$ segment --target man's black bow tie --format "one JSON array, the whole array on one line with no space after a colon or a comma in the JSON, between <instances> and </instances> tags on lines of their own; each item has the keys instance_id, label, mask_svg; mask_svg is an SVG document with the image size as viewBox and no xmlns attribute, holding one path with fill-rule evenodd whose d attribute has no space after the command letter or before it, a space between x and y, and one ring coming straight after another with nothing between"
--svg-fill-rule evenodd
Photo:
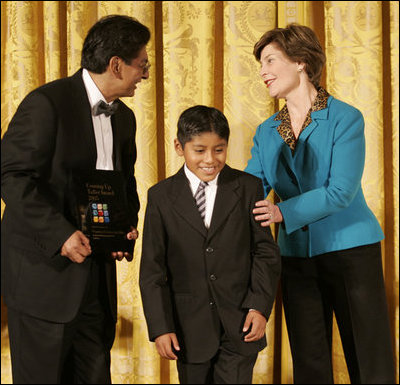
<instances>
[{"instance_id":1,"label":"man's black bow tie","mask_svg":"<svg viewBox=\"0 0 400 385\"><path fill-rule=\"evenodd\" d=\"M93 114L96 116L104 113L106 117L107 117L114 114L118 108L118 104L116 103L115 102L110 105L106 103L102 100L100 100L93 108Z\"/></svg>"}]
</instances>

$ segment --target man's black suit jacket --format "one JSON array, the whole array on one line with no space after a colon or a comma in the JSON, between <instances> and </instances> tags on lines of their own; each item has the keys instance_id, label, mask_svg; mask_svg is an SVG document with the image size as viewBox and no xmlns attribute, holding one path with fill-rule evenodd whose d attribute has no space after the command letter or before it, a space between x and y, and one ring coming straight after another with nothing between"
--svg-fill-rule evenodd
<instances>
[{"instance_id":1,"label":"man's black suit jacket","mask_svg":"<svg viewBox=\"0 0 400 385\"><path fill-rule=\"evenodd\" d=\"M256 201L263 199L263 189L261 181L253 176L225 165L219 176L217 193L210 228L206 229L199 213L183 168L175 175L157 184L149 190L144 227L142 256L140 272L140 287L150 340L154 341L157 336L172 332L176 333L180 344L182 357L190 363L205 362L215 355L220 344L219 328L215 322L216 314L229 338L239 353L247 355L260 351L266 346L266 338L250 343L244 343L242 329L249 308L258 309L268 318L272 309L281 268L279 250L271 235L270 229L261 227L254 219L252 212Z\"/></svg>"},{"instance_id":2,"label":"man's black suit jacket","mask_svg":"<svg viewBox=\"0 0 400 385\"><path fill-rule=\"evenodd\" d=\"M81 302L88 276L92 255L81 264L73 263L67 258L59 254L62 246L76 229L70 203L70 182L75 175L86 175L96 169L97 151L89 101L82 77L82 69L72 76L43 85L27 95L18 108L2 141L1 150L1 195L6 205L2 222L1 257L1 275L2 295L7 305L36 317L56 322L68 322L74 318ZM136 227L139 207L134 170L136 155L135 135L136 123L133 112L118 99L119 108L112 117L114 169L122 172L126 180L131 224ZM115 262L109 260L105 264L111 314L116 320L116 285Z\"/></svg>"}]
</instances>

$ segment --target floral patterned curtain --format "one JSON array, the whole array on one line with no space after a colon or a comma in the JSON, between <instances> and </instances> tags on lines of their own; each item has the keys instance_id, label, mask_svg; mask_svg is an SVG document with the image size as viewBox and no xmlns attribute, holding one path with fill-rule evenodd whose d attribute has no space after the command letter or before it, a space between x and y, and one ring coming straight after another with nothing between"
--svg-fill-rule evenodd
<instances>
[{"instance_id":1,"label":"floral patterned curtain","mask_svg":"<svg viewBox=\"0 0 400 385\"><path fill-rule=\"evenodd\" d=\"M3 135L19 103L29 91L46 82L72 74L79 69L81 46L88 30L100 17L110 14L126 14L134 17L150 28L152 35L148 50L151 67L149 80L141 83L134 98L124 100L134 111L137 118L137 137L138 159L136 165L138 189L142 207L139 216L139 231L142 231L148 188L160 180L176 172L182 164L182 159L177 157L173 148L177 119L183 110L195 104L211 105L223 110L231 126L228 161L232 167L244 169L248 160L256 127L279 108L280 104L271 99L258 74L259 66L252 54L253 46L264 32L277 26L284 27L292 21L314 28L324 47L327 57L327 64L321 83L332 95L362 110L366 123L367 158L362 182L368 204L378 218L386 236L383 242L383 259L398 380L399 300L399 192L399 92L399 2L392 1L128 1L1 1L1 131ZM139 237L133 263L123 262L118 263L119 309L116 338L112 352L112 379L114 383L178 383L175 362L160 360L153 344L148 341L138 285L138 274L142 244ZM259 355L254 372L253 383L292 383L292 364L280 294L278 293L273 312L267 326L268 347ZM11 383L11 378L6 309L2 304L1 343L1 383ZM333 357L336 383L349 383L339 335L335 324Z\"/></svg>"}]
</instances>

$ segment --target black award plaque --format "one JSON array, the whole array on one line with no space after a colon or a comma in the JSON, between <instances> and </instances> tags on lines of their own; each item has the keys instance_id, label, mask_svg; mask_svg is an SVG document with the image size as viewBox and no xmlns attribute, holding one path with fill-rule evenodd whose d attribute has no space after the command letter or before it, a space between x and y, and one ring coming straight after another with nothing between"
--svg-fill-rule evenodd
<instances>
[{"instance_id":1,"label":"black award plaque","mask_svg":"<svg viewBox=\"0 0 400 385\"><path fill-rule=\"evenodd\" d=\"M121 173L117 171L96 170L89 177L82 179L82 177L75 181L76 201L79 219L78 220L81 231L90 239L90 244L92 249L92 253L109 253L119 251L133 253L134 241L126 238L127 233L131 231L130 227L125 184Z\"/></svg>"}]
</instances>

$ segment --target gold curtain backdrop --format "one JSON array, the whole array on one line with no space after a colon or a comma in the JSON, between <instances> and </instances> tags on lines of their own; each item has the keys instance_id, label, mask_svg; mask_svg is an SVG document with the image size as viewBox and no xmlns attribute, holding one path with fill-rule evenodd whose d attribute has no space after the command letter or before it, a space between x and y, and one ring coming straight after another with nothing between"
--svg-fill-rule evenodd
<instances>
[{"instance_id":1,"label":"gold curtain backdrop","mask_svg":"<svg viewBox=\"0 0 400 385\"><path fill-rule=\"evenodd\" d=\"M29 91L49 81L71 75L79 69L82 44L88 30L100 17L111 14L126 14L134 17L150 28L152 36L148 48L151 66L149 79L141 83L134 98L123 100L134 110L137 120L137 142L138 156L136 171L141 208L139 215L139 231L142 232L148 187L176 172L182 164L173 147L178 117L183 110L195 104L215 106L225 113L232 128L227 161L232 167L244 169L248 160L256 127L282 105L271 99L259 76L259 66L252 54L254 44L266 30L296 22L314 28L327 54L327 64L321 83L332 95L360 109L364 115L367 151L365 169L362 182L368 204L378 218L386 237L383 243L383 260L398 384L399 349L399 131L399 3L394 1L124 1L1 1L1 131L3 136L18 105ZM140 237L136 245L134 262L118 262L118 302L119 310L116 337L112 352L112 379L114 383L178 383L175 363L160 359L153 344L148 341L138 284L141 243ZM253 383L293 383L290 351L280 293L278 293L273 312L267 326L268 347L260 353L254 371ZM6 309L2 302L1 335L1 383L12 383ZM335 383L348 383L349 379L337 327L335 323L333 351Z\"/></svg>"}]
</instances>

